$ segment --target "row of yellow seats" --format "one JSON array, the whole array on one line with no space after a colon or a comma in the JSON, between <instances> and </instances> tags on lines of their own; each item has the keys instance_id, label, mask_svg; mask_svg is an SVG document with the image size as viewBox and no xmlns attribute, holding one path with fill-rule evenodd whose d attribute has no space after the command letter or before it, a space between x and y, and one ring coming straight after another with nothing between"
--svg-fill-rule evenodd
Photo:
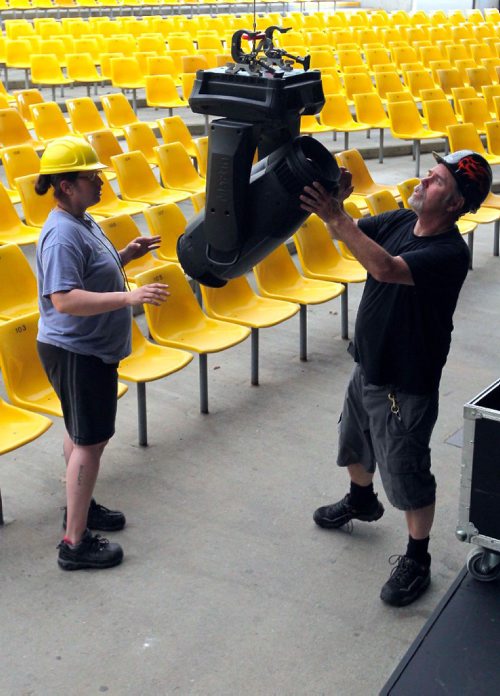
<instances>
[{"instance_id":1,"label":"row of yellow seats","mask_svg":"<svg viewBox=\"0 0 500 696\"><path fill-rule=\"evenodd\" d=\"M448 14L442 10L427 13L422 10L410 13L400 10L389 12L383 10L369 11L359 10L351 12L338 12L329 14L322 12L310 12L306 14L297 12L291 12L286 15L285 19L292 21L299 27L306 28L345 27L356 28L360 27L417 26L426 26L492 23L500 22L500 16L497 8L485 8L483 13L479 9L463 12L459 10L452 11ZM307 2L304 8L308 9Z\"/></svg>"},{"instance_id":2,"label":"row of yellow seats","mask_svg":"<svg viewBox=\"0 0 500 696\"><path fill-rule=\"evenodd\" d=\"M36 18L31 22L25 19L19 20L5 20L5 34L7 38L18 38L22 36L33 36L37 35L43 38L54 38L61 34L79 38L88 34L96 34L109 37L118 34L131 34L139 36L145 33L157 32L167 38L169 34L177 32L186 32L194 36L199 32L208 31L214 31L221 34L231 29L241 28L242 23L250 23L249 26L253 26L253 19L240 17L219 15L215 17L200 14L189 17L182 15L174 15L170 17L155 16L133 17L118 17L114 19L107 17L70 17L59 20L52 18ZM274 22L278 21L276 15L267 15L258 17L258 25L264 28Z\"/></svg>"},{"instance_id":3,"label":"row of yellow seats","mask_svg":"<svg viewBox=\"0 0 500 696\"><path fill-rule=\"evenodd\" d=\"M363 29L354 30L338 29L317 30L313 31L293 30L284 34L276 34L276 40L284 47L288 46L321 47L336 48L344 43L361 49L364 45L377 44L390 48L391 44L404 43L415 47L427 45L436 46L443 42L450 44L459 43L478 43L498 41L500 34L500 24L487 27L482 31L478 30L469 34L465 32L450 32L440 27L432 27L428 30L411 33L395 28Z\"/></svg>"},{"instance_id":4,"label":"row of yellow seats","mask_svg":"<svg viewBox=\"0 0 500 696\"><path fill-rule=\"evenodd\" d=\"M336 68L338 72L347 72L353 67L358 67L372 73L376 72L379 66L393 66L401 72L404 64L421 63L424 68L432 70L441 67L460 67L459 61L469 61L468 65L463 64L463 68L484 65L483 60L492 59L497 60L500 56L500 39L487 43L450 44L430 45L426 43L413 47L404 42L393 42L388 49L379 44L364 44L362 52L352 44L341 44L335 49L328 47L314 47L296 46L297 52L308 53L311 57L311 68ZM437 66L437 62L444 62L448 65Z\"/></svg>"},{"instance_id":5,"label":"row of yellow seats","mask_svg":"<svg viewBox=\"0 0 500 696\"><path fill-rule=\"evenodd\" d=\"M69 35L59 35L55 38L43 39L37 36L23 36L13 39L0 37L0 59L8 64L12 64L22 58L25 62L31 53L55 53L63 63L67 53L90 52L95 58L97 63L100 53L113 52L128 55L138 51L153 51L159 54L164 54L174 51L190 54L205 48L222 53L225 47L230 47L230 37L225 41L213 32L198 35L197 41L193 39L186 33L172 34L166 42L160 33L149 33L135 38L132 34L117 34L111 38L98 35L89 35L76 39Z\"/></svg>"}]
</instances>

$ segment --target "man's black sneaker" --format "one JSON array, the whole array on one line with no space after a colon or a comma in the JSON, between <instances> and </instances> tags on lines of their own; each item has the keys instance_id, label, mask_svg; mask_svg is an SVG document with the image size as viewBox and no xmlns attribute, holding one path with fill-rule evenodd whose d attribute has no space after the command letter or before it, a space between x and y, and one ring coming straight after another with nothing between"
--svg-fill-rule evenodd
<instances>
[{"instance_id":1,"label":"man's black sneaker","mask_svg":"<svg viewBox=\"0 0 500 696\"><path fill-rule=\"evenodd\" d=\"M87 521L87 528L102 531L118 531L124 528L126 521L125 515L119 511L110 510L104 506L99 504L92 498L89 509ZM66 529L67 517L67 509L64 508L63 528Z\"/></svg>"},{"instance_id":2,"label":"man's black sneaker","mask_svg":"<svg viewBox=\"0 0 500 696\"><path fill-rule=\"evenodd\" d=\"M384 508L374 493L373 502L365 509L359 510L353 507L351 503L351 496L349 492L345 497L336 503L319 508L314 512L313 519L318 526L329 529L334 529L339 528L346 524L353 519L370 522L380 519L384 513Z\"/></svg>"},{"instance_id":3,"label":"man's black sneaker","mask_svg":"<svg viewBox=\"0 0 500 696\"><path fill-rule=\"evenodd\" d=\"M120 545L116 543L112 543L98 535L93 536L88 528L81 541L75 545L71 545L64 541L61 541L57 548L59 549L58 562L59 566L65 570L75 570L92 568L97 569L109 568L117 565L121 563L123 559L123 551Z\"/></svg>"},{"instance_id":4,"label":"man's black sneaker","mask_svg":"<svg viewBox=\"0 0 500 696\"><path fill-rule=\"evenodd\" d=\"M421 564L405 555L390 556L389 562L395 566L392 571L389 579L382 588L380 596L383 601L393 606L404 606L411 603L424 593L429 586L431 577L430 568L430 555L428 565Z\"/></svg>"}]
</instances>

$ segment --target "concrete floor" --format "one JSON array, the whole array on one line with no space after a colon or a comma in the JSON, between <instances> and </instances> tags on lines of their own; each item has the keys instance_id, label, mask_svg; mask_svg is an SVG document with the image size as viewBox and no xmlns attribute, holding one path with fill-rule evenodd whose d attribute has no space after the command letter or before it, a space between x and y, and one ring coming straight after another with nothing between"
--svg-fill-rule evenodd
<instances>
[{"instance_id":1,"label":"concrete floor","mask_svg":"<svg viewBox=\"0 0 500 696\"><path fill-rule=\"evenodd\" d=\"M60 420L38 441L2 457L0 477L7 523L0 531L0 651L2 662L1 696L84 696L103 693L125 696L187 695L192 696L369 696L376 695L464 563L469 548L456 541L454 531L457 518L461 449L446 442L462 425L462 404L498 377L499 258L492 257L492 228L485 225L475 233L474 270L469 273L456 312L452 348L442 381L441 412L432 441L434 469L438 482L438 508L431 544L433 579L429 592L412 606L398 610L381 604L378 592L390 573L389 556L404 552L407 537L401 513L391 508L378 484L387 514L376 524L355 523L353 533L320 531L311 520L315 508L339 498L347 491L346 475L334 467L337 420L352 363L340 334L340 299L309 309L309 362L299 362L298 317L261 333L261 386L250 387L250 342L209 358L210 415L199 414L197 359L185 371L147 386L150 447L138 448L134 385L119 403L117 433L106 451L95 495L100 502L126 511L128 523L124 532L108 535L125 546L124 565L107 571L64 573L55 565L64 503L64 464L61 448L63 428ZM380 166L374 158L368 162L375 179L392 184L415 175L410 157L394 156ZM352 333L362 286L351 286L349 326ZM433 164L431 155L423 154L422 171ZM354 146L363 147L364 134L351 139Z\"/></svg>"}]
</instances>

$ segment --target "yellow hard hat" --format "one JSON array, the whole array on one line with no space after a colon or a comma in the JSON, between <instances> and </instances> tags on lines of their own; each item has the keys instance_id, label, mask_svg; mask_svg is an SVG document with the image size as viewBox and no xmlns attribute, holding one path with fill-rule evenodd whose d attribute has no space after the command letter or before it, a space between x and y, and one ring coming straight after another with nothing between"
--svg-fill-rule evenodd
<instances>
[{"instance_id":1,"label":"yellow hard hat","mask_svg":"<svg viewBox=\"0 0 500 696\"><path fill-rule=\"evenodd\" d=\"M70 136L66 136L54 140L48 144L40 160L40 174L56 174L69 172L86 171L104 170L107 166L99 162L97 154L95 150L87 141L82 138Z\"/></svg>"}]
</instances>

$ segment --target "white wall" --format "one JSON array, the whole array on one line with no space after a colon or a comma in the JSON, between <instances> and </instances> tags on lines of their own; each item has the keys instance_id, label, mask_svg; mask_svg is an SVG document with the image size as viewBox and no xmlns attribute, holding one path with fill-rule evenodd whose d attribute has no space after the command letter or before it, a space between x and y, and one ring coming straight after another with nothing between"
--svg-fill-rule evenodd
<instances>
[{"instance_id":1,"label":"white wall","mask_svg":"<svg viewBox=\"0 0 500 696\"><path fill-rule=\"evenodd\" d=\"M473 5L473 0L440 0L437 4L435 0L378 0L376 7L387 11L391 11L400 9L409 12L419 10L423 10L429 13L441 9L447 12L458 9L463 10L472 9ZM498 0L476 0L474 6L481 9L488 7L498 7ZM372 8L374 3L369 0L362 0L362 7Z\"/></svg>"}]
</instances>

